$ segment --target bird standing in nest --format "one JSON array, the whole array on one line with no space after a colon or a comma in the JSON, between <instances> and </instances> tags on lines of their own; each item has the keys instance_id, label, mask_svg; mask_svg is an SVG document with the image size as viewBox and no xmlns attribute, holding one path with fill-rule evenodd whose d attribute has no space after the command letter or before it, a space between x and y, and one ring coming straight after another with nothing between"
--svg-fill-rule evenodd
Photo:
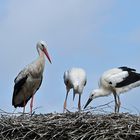
<instances>
[{"instance_id":1,"label":"bird standing in nest","mask_svg":"<svg viewBox=\"0 0 140 140\"><path fill-rule=\"evenodd\" d=\"M87 81L86 72L81 68L72 68L64 72L64 82L66 86L66 97L64 103L64 108L63 112L65 111L66 107L66 105L68 94L71 88L72 90L73 88L73 101L75 97L75 94L79 94L78 108L80 112L81 108L81 95L83 91L84 87L85 86Z\"/></svg>"},{"instance_id":2,"label":"bird standing in nest","mask_svg":"<svg viewBox=\"0 0 140 140\"><path fill-rule=\"evenodd\" d=\"M140 86L140 73L137 73L135 69L126 67L124 66L125 67L114 68L107 71L103 73L103 74L100 79L99 88L100 89L93 90L90 95L88 100L84 108L86 108L91 101L95 98L105 96L111 95L109 94L113 93L115 101L115 112L119 112L120 107L121 103L119 96L120 93L123 93L128 91L133 88Z\"/></svg>"},{"instance_id":3,"label":"bird standing in nest","mask_svg":"<svg viewBox=\"0 0 140 140\"><path fill-rule=\"evenodd\" d=\"M34 95L39 88L40 88L42 81L43 77L43 73L45 65L45 54L51 64L51 60L48 53L47 49L47 45L45 41L41 41L39 42L38 42L36 47L39 55L39 57L34 61L30 64L25 67L18 75L15 79L14 82L15 82L13 94L12 104L15 108L18 107L23 107L23 114L25 111L25 107L27 103L30 99L31 97L30 109L31 115L32 113L33 101Z\"/></svg>"}]
</instances>

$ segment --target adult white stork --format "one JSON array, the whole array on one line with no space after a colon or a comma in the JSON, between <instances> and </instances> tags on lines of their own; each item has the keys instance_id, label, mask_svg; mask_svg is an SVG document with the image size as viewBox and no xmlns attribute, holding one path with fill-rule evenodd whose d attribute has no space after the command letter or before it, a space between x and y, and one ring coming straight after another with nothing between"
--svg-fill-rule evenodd
<instances>
[{"instance_id":1,"label":"adult white stork","mask_svg":"<svg viewBox=\"0 0 140 140\"><path fill-rule=\"evenodd\" d=\"M85 86L87 81L86 72L81 68L72 68L64 72L64 82L66 86L66 97L64 103L64 109L63 113L65 111L66 107L66 105L68 94L71 88L73 89L73 101L75 97L75 94L79 94L78 108L80 112L81 108L81 95L83 91L84 87Z\"/></svg>"},{"instance_id":2,"label":"adult white stork","mask_svg":"<svg viewBox=\"0 0 140 140\"><path fill-rule=\"evenodd\" d=\"M124 66L125 67L114 68L107 71L101 76L99 84L99 89L93 90L90 95L88 100L84 108L86 108L89 103L95 98L103 96L107 96L113 93L115 101L115 112L119 112L120 104L121 104L119 96L120 93L123 93L128 91L133 88L140 86L140 73L136 73L136 70L131 68L126 67Z\"/></svg>"},{"instance_id":3,"label":"adult white stork","mask_svg":"<svg viewBox=\"0 0 140 140\"><path fill-rule=\"evenodd\" d=\"M39 56L37 59L30 64L25 67L17 76L14 81L15 82L14 89L13 93L12 104L15 108L18 107L23 107L23 114L25 111L25 107L27 103L30 99L31 97L30 110L32 114L33 101L34 95L39 88L42 82L43 74L45 63L45 54L51 64L51 60L48 53L47 49L47 45L45 41L39 41L36 46Z\"/></svg>"}]
</instances>

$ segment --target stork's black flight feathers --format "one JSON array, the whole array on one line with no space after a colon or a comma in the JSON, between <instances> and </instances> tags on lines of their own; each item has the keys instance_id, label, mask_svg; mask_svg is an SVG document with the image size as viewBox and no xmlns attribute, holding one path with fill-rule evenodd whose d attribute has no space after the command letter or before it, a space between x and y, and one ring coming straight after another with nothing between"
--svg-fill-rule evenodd
<instances>
[{"instance_id":1,"label":"stork's black flight feathers","mask_svg":"<svg viewBox=\"0 0 140 140\"><path fill-rule=\"evenodd\" d=\"M118 88L126 86L134 83L140 80L140 74L135 72L137 71L136 70L131 68L125 67L118 67L124 71L127 71L128 72L128 76L123 79L123 81L120 81L122 82L116 84L116 88Z\"/></svg>"}]
</instances>

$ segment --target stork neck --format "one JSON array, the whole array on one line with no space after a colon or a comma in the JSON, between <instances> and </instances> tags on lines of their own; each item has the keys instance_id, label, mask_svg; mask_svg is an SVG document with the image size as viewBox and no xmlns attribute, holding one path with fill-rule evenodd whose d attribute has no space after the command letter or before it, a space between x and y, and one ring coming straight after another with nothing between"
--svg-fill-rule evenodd
<instances>
[{"instance_id":1,"label":"stork neck","mask_svg":"<svg viewBox=\"0 0 140 140\"><path fill-rule=\"evenodd\" d=\"M45 55L43 51L38 47L37 48L37 49L39 56L35 62L37 67L38 67L38 69L39 73L43 73L44 68L45 64L45 56L43 55Z\"/></svg>"},{"instance_id":2,"label":"stork neck","mask_svg":"<svg viewBox=\"0 0 140 140\"><path fill-rule=\"evenodd\" d=\"M110 93L110 91L102 88L98 89L97 89L94 95L94 98L105 96L109 95Z\"/></svg>"},{"instance_id":3,"label":"stork neck","mask_svg":"<svg viewBox=\"0 0 140 140\"><path fill-rule=\"evenodd\" d=\"M73 88L74 93L82 93L83 91L84 86L82 85L74 85Z\"/></svg>"}]
</instances>

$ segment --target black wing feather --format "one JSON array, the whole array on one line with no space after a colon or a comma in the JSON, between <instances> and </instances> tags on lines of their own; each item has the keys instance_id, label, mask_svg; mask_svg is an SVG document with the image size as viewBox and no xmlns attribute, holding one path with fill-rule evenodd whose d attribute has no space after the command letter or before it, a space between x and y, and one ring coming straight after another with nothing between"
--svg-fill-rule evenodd
<instances>
[{"instance_id":1,"label":"black wing feather","mask_svg":"<svg viewBox=\"0 0 140 140\"><path fill-rule=\"evenodd\" d=\"M14 107L19 106L15 104L14 99L16 95L17 97L17 95L20 91L22 88L28 77L27 75L21 79L16 83L15 82L14 89L12 103L13 106L14 104ZM16 78L15 79L16 81Z\"/></svg>"},{"instance_id":2,"label":"black wing feather","mask_svg":"<svg viewBox=\"0 0 140 140\"><path fill-rule=\"evenodd\" d=\"M32 95L30 96L24 101L19 104L14 105L13 103L13 105L16 107L24 107L24 103L26 105L29 100L31 99ZM42 83L43 77L44 76L41 76L41 80L39 85L35 92L39 89ZM21 87L25 84L23 83L24 84L20 87L23 88ZM15 94L16 95L19 93ZM13 98L14 99L14 95ZM13 101L14 104L14 100ZM25 82L26 82L26 81L25 80ZM20 90L19 89L19 91L20 91ZM34 92L34 94L35 94L35 93Z\"/></svg>"},{"instance_id":3,"label":"black wing feather","mask_svg":"<svg viewBox=\"0 0 140 140\"><path fill-rule=\"evenodd\" d=\"M121 82L116 84L117 89L118 88L123 87L129 85L138 81L140 81L140 74L138 73L132 72L133 69L134 72L133 68L132 71L131 68L128 72L129 75Z\"/></svg>"},{"instance_id":4,"label":"black wing feather","mask_svg":"<svg viewBox=\"0 0 140 140\"><path fill-rule=\"evenodd\" d=\"M121 69L124 71L129 71L127 72L134 71L135 73L136 69L134 69L124 66L118 68Z\"/></svg>"}]
</instances>

